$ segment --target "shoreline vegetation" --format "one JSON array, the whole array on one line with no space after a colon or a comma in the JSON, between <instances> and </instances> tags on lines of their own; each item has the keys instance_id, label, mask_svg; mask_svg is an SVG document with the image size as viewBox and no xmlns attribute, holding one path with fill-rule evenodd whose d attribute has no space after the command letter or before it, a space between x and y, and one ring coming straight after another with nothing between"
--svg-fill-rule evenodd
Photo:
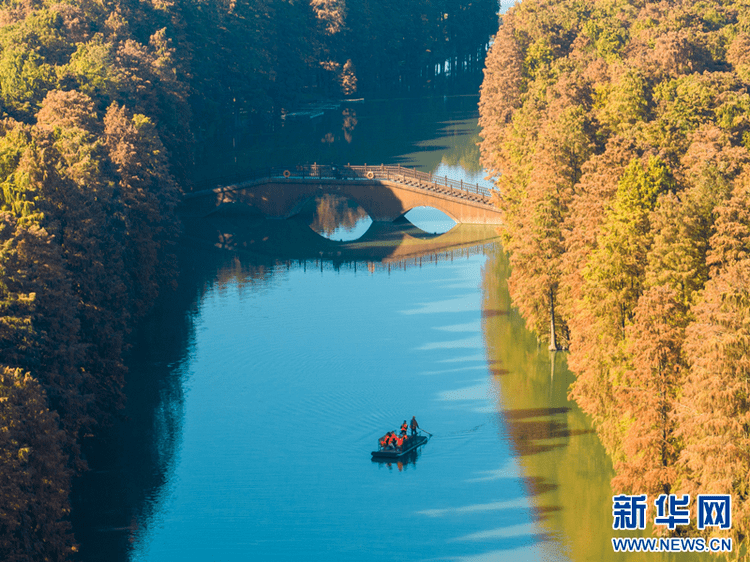
<instances>
[{"instance_id":1,"label":"shoreline vegetation","mask_svg":"<svg viewBox=\"0 0 750 562\"><path fill-rule=\"evenodd\" d=\"M737 545L734 556L746 556L750 521L750 217L750 2L742 1L633 1L524 0L507 11L488 55L480 104L482 164L495 179L500 193L495 202L504 211L503 240L512 268L509 286L513 300L531 329L552 349L569 349L568 364L577 377L569 392L591 419L615 466L614 493L647 494L651 502L661 494L691 494L692 525L675 531L688 536L731 536ZM695 504L697 494L731 494L732 530L696 529Z\"/></svg>"},{"instance_id":2,"label":"shoreline vegetation","mask_svg":"<svg viewBox=\"0 0 750 562\"><path fill-rule=\"evenodd\" d=\"M81 441L108 424L124 401L125 360L131 328L150 311L158 295L177 283L174 247L181 229L175 210L182 185L190 180L194 149L229 126L264 127L286 109L310 99L360 95L382 89L393 91L430 82L437 65L473 51L497 29L497 3L490 0L469 2L302 0L186 1L9 0L0 4L0 112L0 379L0 560L12 561L73 559L78 548L70 526L70 480L87 467L81 452Z\"/></svg>"}]
</instances>

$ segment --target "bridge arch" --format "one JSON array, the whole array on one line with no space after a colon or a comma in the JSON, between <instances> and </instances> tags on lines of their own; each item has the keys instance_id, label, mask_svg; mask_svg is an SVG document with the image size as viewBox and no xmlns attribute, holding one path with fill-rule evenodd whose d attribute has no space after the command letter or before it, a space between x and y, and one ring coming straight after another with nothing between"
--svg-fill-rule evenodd
<instances>
[{"instance_id":1,"label":"bridge arch","mask_svg":"<svg viewBox=\"0 0 750 562\"><path fill-rule=\"evenodd\" d=\"M353 241L362 237L374 222L365 209L355 200L343 194L325 192L316 196L312 196L292 209L290 219L299 218L314 231L321 236L333 241Z\"/></svg>"},{"instance_id":2,"label":"bridge arch","mask_svg":"<svg viewBox=\"0 0 750 562\"><path fill-rule=\"evenodd\" d=\"M457 224L459 223L459 220L448 211L442 209L434 205L428 204L421 205L415 205L411 207L405 211L398 217L397 217L396 221L403 219L407 220L406 215L410 212L416 209L425 208L433 209L439 211L443 214L448 218Z\"/></svg>"},{"instance_id":3,"label":"bridge arch","mask_svg":"<svg viewBox=\"0 0 750 562\"><path fill-rule=\"evenodd\" d=\"M284 218L292 218L306 212L311 206L314 201L322 196L331 196L341 198L356 203L371 219L373 216L371 209L368 209L368 201L359 201L356 196L339 189L328 189L324 186L323 188L311 193L308 193L289 208L288 212L284 214Z\"/></svg>"}]
</instances>

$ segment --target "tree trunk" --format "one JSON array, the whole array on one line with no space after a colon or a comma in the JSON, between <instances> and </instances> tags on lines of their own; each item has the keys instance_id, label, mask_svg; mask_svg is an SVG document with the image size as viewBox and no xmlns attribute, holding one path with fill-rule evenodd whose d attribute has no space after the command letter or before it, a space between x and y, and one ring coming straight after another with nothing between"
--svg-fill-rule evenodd
<instances>
[{"instance_id":1,"label":"tree trunk","mask_svg":"<svg viewBox=\"0 0 750 562\"><path fill-rule=\"evenodd\" d=\"M549 351L557 351L558 349L556 341L555 326L555 318L554 299L554 295L552 287L550 287L550 294L549 292L550 300L550 336Z\"/></svg>"}]
</instances>

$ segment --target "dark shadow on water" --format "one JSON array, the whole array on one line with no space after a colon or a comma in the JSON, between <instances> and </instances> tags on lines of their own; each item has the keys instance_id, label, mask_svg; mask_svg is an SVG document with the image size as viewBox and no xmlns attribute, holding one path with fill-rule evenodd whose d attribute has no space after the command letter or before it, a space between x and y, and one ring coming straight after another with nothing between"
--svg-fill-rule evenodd
<instances>
[{"instance_id":1,"label":"dark shadow on water","mask_svg":"<svg viewBox=\"0 0 750 562\"><path fill-rule=\"evenodd\" d=\"M522 477L528 496L537 496L551 492L557 489L558 485L542 477Z\"/></svg>"},{"instance_id":2,"label":"dark shadow on water","mask_svg":"<svg viewBox=\"0 0 750 562\"><path fill-rule=\"evenodd\" d=\"M463 126L463 121L449 121L445 122L441 122L442 127L441 131L455 135L470 135L475 133L474 129ZM456 125L460 125L457 128ZM447 147L441 147L444 148L449 148Z\"/></svg>"},{"instance_id":3,"label":"dark shadow on water","mask_svg":"<svg viewBox=\"0 0 750 562\"><path fill-rule=\"evenodd\" d=\"M492 550L482 555L471 554L468 558L479 560L495 560L500 552L504 552L515 550L545 542L550 540L550 535L546 533L534 533L522 534L514 536L503 536L501 529L495 537L492 531L486 532L481 532L463 537L459 537L453 540L462 543L479 542L492 544ZM505 559L506 554L502 559Z\"/></svg>"},{"instance_id":4,"label":"dark shadow on water","mask_svg":"<svg viewBox=\"0 0 750 562\"><path fill-rule=\"evenodd\" d=\"M560 420L553 417L562 414L566 414L570 409L566 407L558 407L554 408L542 408L518 410L508 410L500 414L513 438L511 443L517 455L522 456L532 455L567 446L565 440L578 435L592 433L594 430L570 430L565 419ZM552 444L548 441L558 440Z\"/></svg>"},{"instance_id":5,"label":"dark shadow on water","mask_svg":"<svg viewBox=\"0 0 750 562\"><path fill-rule=\"evenodd\" d=\"M180 248L180 274L177 291L167 291L160 299L153 313L139 325L132 341L134 350L127 359L128 371L126 390L129 400L119 421L111 428L83 444L83 452L91 470L78 477L74 482L72 497L72 523L80 549L75 559L85 562L124 562L129 560L133 540L153 521L152 514L170 478L181 437L184 401L182 367L188 360L194 330L193 319L197 304L204 292L214 283L219 271L231 265L232 257L220 252Z\"/></svg>"},{"instance_id":6,"label":"dark shadow on water","mask_svg":"<svg viewBox=\"0 0 750 562\"><path fill-rule=\"evenodd\" d=\"M483 308L481 312L482 318L492 318L498 316L507 316L508 314L507 310L489 309Z\"/></svg>"},{"instance_id":7,"label":"dark shadow on water","mask_svg":"<svg viewBox=\"0 0 750 562\"><path fill-rule=\"evenodd\" d=\"M562 506L541 506L534 509L534 517L535 521L543 521L558 513L562 511Z\"/></svg>"},{"instance_id":8,"label":"dark shadow on water","mask_svg":"<svg viewBox=\"0 0 750 562\"><path fill-rule=\"evenodd\" d=\"M494 374L498 375L502 375L509 374L511 371L505 368L503 362L495 360L488 360L487 365L488 369Z\"/></svg>"},{"instance_id":9,"label":"dark shadow on water","mask_svg":"<svg viewBox=\"0 0 750 562\"><path fill-rule=\"evenodd\" d=\"M522 477L523 483L526 492L526 496L532 498L556 491L559 487L558 484L542 477ZM539 502L532 502L531 509L532 519L536 522L540 522L553 517L563 511L563 507L559 505L539 505Z\"/></svg>"},{"instance_id":10,"label":"dark shadow on water","mask_svg":"<svg viewBox=\"0 0 750 562\"><path fill-rule=\"evenodd\" d=\"M570 411L570 407L551 407L549 408L517 409L518 410L507 410L505 414L506 419L514 419L537 418L566 413Z\"/></svg>"}]
</instances>

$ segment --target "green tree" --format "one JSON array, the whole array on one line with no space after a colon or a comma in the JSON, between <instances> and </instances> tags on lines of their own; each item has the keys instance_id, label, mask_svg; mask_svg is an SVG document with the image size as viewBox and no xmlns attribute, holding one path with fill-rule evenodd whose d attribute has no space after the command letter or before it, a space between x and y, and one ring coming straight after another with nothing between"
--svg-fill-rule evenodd
<instances>
[{"instance_id":1,"label":"green tree","mask_svg":"<svg viewBox=\"0 0 750 562\"><path fill-rule=\"evenodd\" d=\"M583 275L589 288L586 297L590 306L600 315L608 317L624 337L625 326L632 319L633 311L643 288L646 258L652 239L649 216L656 204L658 195L674 189L674 181L669 170L663 162L656 158L651 158L645 168L639 160L633 160L620 180L614 202L609 210L597 243L597 248L591 255Z\"/></svg>"}]
</instances>

